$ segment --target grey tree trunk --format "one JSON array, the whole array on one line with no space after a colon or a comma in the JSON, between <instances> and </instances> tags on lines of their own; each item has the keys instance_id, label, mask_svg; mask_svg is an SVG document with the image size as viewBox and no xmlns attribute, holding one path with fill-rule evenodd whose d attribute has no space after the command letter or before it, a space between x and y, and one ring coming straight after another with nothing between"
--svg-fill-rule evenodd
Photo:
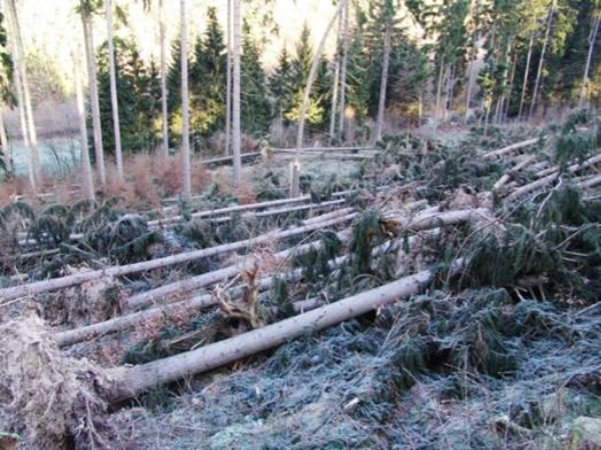
<instances>
[{"instance_id":1,"label":"grey tree trunk","mask_svg":"<svg viewBox=\"0 0 601 450\"><path fill-rule=\"evenodd\" d=\"M444 55L440 62L439 74L438 78L436 95L435 108L435 118L438 122L441 118L441 112L442 92L444 80L445 66Z\"/></svg>"},{"instance_id":2,"label":"grey tree trunk","mask_svg":"<svg viewBox=\"0 0 601 450\"><path fill-rule=\"evenodd\" d=\"M13 56L18 82L20 85L19 104L23 107L25 132L28 136L26 141L30 150L31 168L36 186L42 179L42 171L37 138L37 134L34 119L30 92L26 67L26 60L22 38L19 19L17 10L15 0L7 0L9 12L13 29L13 35L14 49Z\"/></svg>"},{"instance_id":3,"label":"grey tree trunk","mask_svg":"<svg viewBox=\"0 0 601 450\"><path fill-rule=\"evenodd\" d=\"M389 63L390 59L392 26L392 19L388 18L386 22L384 49L382 69L378 111L376 127L376 142L382 140L382 135L384 123L386 103L388 79Z\"/></svg>"},{"instance_id":4,"label":"grey tree trunk","mask_svg":"<svg viewBox=\"0 0 601 450\"><path fill-rule=\"evenodd\" d=\"M545 56L548 45L550 38L552 27L555 3L555 0L553 0L551 4L550 10L548 16L547 27L544 40L539 63L533 94L528 117L531 118L535 111L537 102L539 88L540 86L545 60Z\"/></svg>"},{"instance_id":5,"label":"grey tree trunk","mask_svg":"<svg viewBox=\"0 0 601 450\"><path fill-rule=\"evenodd\" d=\"M239 187L241 180L241 112L240 71L241 73L240 62L240 0L233 0L233 92L233 119L232 123L233 143L233 165L234 187Z\"/></svg>"},{"instance_id":6,"label":"grey tree trunk","mask_svg":"<svg viewBox=\"0 0 601 450\"><path fill-rule=\"evenodd\" d=\"M189 104L188 81L188 44L187 31L186 0L181 0L181 22L180 27L181 37L181 82L182 104L182 147L183 169L183 195L185 199L190 199L191 195L191 164L190 147L189 124Z\"/></svg>"},{"instance_id":7,"label":"grey tree trunk","mask_svg":"<svg viewBox=\"0 0 601 450\"><path fill-rule=\"evenodd\" d=\"M12 166L11 155L7 137L3 114L3 109L0 105L0 144L2 147L3 155L3 159L6 170L10 173L12 172Z\"/></svg>"},{"instance_id":8,"label":"grey tree trunk","mask_svg":"<svg viewBox=\"0 0 601 450\"><path fill-rule=\"evenodd\" d=\"M83 0L81 2L82 11L81 13L84 32L85 50L87 65L90 99L92 115L93 135L96 160L96 165L100 183L103 188L106 187L107 183L101 127L96 65L92 26L91 21L90 12Z\"/></svg>"},{"instance_id":9,"label":"grey tree trunk","mask_svg":"<svg viewBox=\"0 0 601 450\"><path fill-rule=\"evenodd\" d=\"M117 93L116 70L113 31L112 8L112 0L105 0L105 11L107 27L108 50L109 56L109 67L110 89L112 112L114 137L115 143L115 151L117 171L117 176L119 181L123 181L124 177L123 160L121 138L118 100Z\"/></svg>"},{"instance_id":10,"label":"grey tree trunk","mask_svg":"<svg viewBox=\"0 0 601 450\"><path fill-rule=\"evenodd\" d=\"M81 72L78 58L74 55L73 57L76 97L80 132L81 146L81 164L83 169L84 183L86 198L91 201L95 200L94 186L88 144L88 138L86 118L86 113L84 101Z\"/></svg>"},{"instance_id":11,"label":"grey tree trunk","mask_svg":"<svg viewBox=\"0 0 601 450\"><path fill-rule=\"evenodd\" d=\"M528 50L523 82L518 117L520 120L522 117L525 101L525 97L527 93L528 83L528 78L529 74L533 48L534 38L534 32L530 32L530 37Z\"/></svg>"},{"instance_id":12,"label":"grey tree trunk","mask_svg":"<svg viewBox=\"0 0 601 450\"><path fill-rule=\"evenodd\" d=\"M338 97L340 77L340 48L342 31L344 26L342 22L344 18L340 18L336 42L336 47L335 60L334 62L335 66L333 82L331 107L329 133L331 143L335 139L336 125L338 101Z\"/></svg>"},{"instance_id":13,"label":"grey tree trunk","mask_svg":"<svg viewBox=\"0 0 601 450\"><path fill-rule=\"evenodd\" d=\"M510 75L509 86L508 93L505 99L504 109L502 113L502 120L507 120L509 115L509 111L512 98L515 87L515 77L517 66L517 55L514 55L511 74Z\"/></svg>"},{"instance_id":14,"label":"grey tree trunk","mask_svg":"<svg viewBox=\"0 0 601 450\"><path fill-rule=\"evenodd\" d=\"M160 45L161 49L160 54L161 90L162 116L162 154L165 159L169 157L169 137L168 114L168 101L167 78L167 43L165 27L165 17L164 0L159 0L159 23Z\"/></svg>"},{"instance_id":15,"label":"grey tree trunk","mask_svg":"<svg viewBox=\"0 0 601 450\"><path fill-rule=\"evenodd\" d=\"M595 45L597 38L598 33L601 20L601 14L598 14L595 19L593 29L589 37L589 48L580 94L578 107L583 108L586 100L586 96L590 71L594 50Z\"/></svg>"},{"instance_id":16,"label":"grey tree trunk","mask_svg":"<svg viewBox=\"0 0 601 450\"><path fill-rule=\"evenodd\" d=\"M471 103L472 97L474 78L474 66L476 57L478 50L479 30L476 34L473 47L470 56L467 79L467 87L466 96L465 111L464 122L467 123L468 122Z\"/></svg>"},{"instance_id":17,"label":"grey tree trunk","mask_svg":"<svg viewBox=\"0 0 601 450\"><path fill-rule=\"evenodd\" d=\"M302 105L299 115L299 120L295 153L295 157L290 167L290 177L291 181L290 196L294 198L300 196L300 160L301 150L303 146L306 115L310 99L311 90L319 64L320 57L323 52L327 38L336 20L340 15L344 7L348 4L348 0L340 0L336 11L329 23L320 42L316 52L313 56L307 83L305 87Z\"/></svg>"},{"instance_id":18,"label":"grey tree trunk","mask_svg":"<svg viewBox=\"0 0 601 450\"><path fill-rule=\"evenodd\" d=\"M340 96L339 125L338 134L341 140L344 138L345 123L346 97L347 79L347 72L350 35L349 33L350 9L349 7L350 2L347 2L342 13L343 17L341 21L342 25L342 59L340 63Z\"/></svg>"},{"instance_id":19,"label":"grey tree trunk","mask_svg":"<svg viewBox=\"0 0 601 450\"><path fill-rule=\"evenodd\" d=\"M225 130L225 149L224 153L226 157L231 154L231 150L232 102L232 32L232 0L227 0L227 30L226 34L227 38L226 84L226 119Z\"/></svg>"}]
</instances>

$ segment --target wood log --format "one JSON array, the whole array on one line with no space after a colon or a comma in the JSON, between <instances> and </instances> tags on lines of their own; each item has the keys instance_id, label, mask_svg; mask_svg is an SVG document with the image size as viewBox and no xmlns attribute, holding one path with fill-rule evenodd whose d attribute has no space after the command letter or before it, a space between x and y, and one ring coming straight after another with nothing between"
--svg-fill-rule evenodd
<instances>
[{"instance_id":1,"label":"wood log","mask_svg":"<svg viewBox=\"0 0 601 450\"><path fill-rule=\"evenodd\" d=\"M521 162L516 165L509 173L503 175L495 184L493 188L494 191L498 191L500 189L510 180L512 176L520 171L527 166L537 158L537 155L533 155L526 158Z\"/></svg>"},{"instance_id":2,"label":"wood log","mask_svg":"<svg viewBox=\"0 0 601 450\"><path fill-rule=\"evenodd\" d=\"M385 305L418 293L434 279L434 271L427 270L385 285L316 309L262 328L188 352L130 368L119 368L111 370L111 377L115 383L115 389L109 394L111 403L117 403L134 397L155 387L173 382L182 378L211 370L263 351L276 347L305 334L321 330L344 321L364 314Z\"/></svg>"},{"instance_id":3,"label":"wood log","mask_svg":"<svg viewBox=\"0 0 601 450\"><path fill-rule=\"evenodd\" d=\"M568 167L568 172L573 174L585 169L593 166L597 164L601 163L601 155L597 155L588 159L582 163L573 164ZM559 169L556 165L547 169L539 171L536 175L537 178L544 177L554 174L559 173Z\"/></svg>"},{"instance_id":4,"label":"wood log","mask_svg":"<svg viewBox=\"0 0 601 450\"><path fill-rule=\"evenodd\" d=\"M253 267L256 261L255 257L247 257L245 260L235 265L187 279L181 280L150 290L129 298L126 305L131 308L141 308L158 301L169 295L180 294L211 285L237 275L241 271ZM403 217L387 217L387 220L398 222L399 230L413 232L444 226L457 224L488 216L488 211L483 209L450 211L443 213L428 213L409 218ZM286 259L295 254L304 254L316 245L312 243L293 249L288 249L273 256L279 259ZM352 236L350 231L343 231L337 235L341 241L348 242Z\"/></svg>"},{"instance_id":5,"label":"wood log","mask_svg":"<svg viewBox=\"0 0 601 450\"><path fill-rule=\"evenodd\" d=\"M229 253L267 242L284 239L347 222L356 217L355 213L309 225L287 230L280 230L244 240L200 250L187 252L143 262L120 266L114 266L99 270L89 271L54 279L46 280L8 288L0 289L0 298L3 302L26 296L31 296L64 288L107 277L118 277L171 266L183 263L195 261L204 258Z\"/></svg>"},{"instance_id":6,"label":"wood log","mask_svg":"<svg viewBox=\"0 0 601 450\"><path fill-rule=\"evenodd\" d=\"M512 152L534 145L538 143L540 139L535 137L534 139L530 139L525 141L519 142L492 152L486 153L484 156L484 158L490 159L499 157Z\"/></svg>"}]
</instances>

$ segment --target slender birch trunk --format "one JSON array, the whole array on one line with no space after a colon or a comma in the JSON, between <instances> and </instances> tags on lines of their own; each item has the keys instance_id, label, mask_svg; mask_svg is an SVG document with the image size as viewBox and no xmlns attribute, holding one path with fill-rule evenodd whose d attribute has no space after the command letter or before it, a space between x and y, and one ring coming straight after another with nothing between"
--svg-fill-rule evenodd
<instances>
[{"instance_id":1,"label":"slender birch trunk","mask_svg":"<svg viewBox=\"0 0 601 450\"><path fill-rule=\"evenodd\" d=\"M169 155L169 139L168 116L168 100L167 77L167 43L165 25L165 15L164 0L159 0L159 23L160 45L161 49L160 53L161 91L162 115L162 154L165 159L167 159Z\"/></svg>"},{"instance_id":2,"label":"slender birch trunk","mask_svg":"<svg viewBox=\"0 0 601 450\"><path fill-rule=\"evenodd\" d=\"M97 170L101 186L106 188L107 182L104 155L100 114L100 110L98 93L97 74L91 17L91 13L88 7L83 0L81 0L81 5L82 9L81 13L84 32L85 48L89 86L89 91L92 115L93 135Z\"/></svg>"},{"instance_id":3,"label":"slender birch trunk","mask_svg":"<svg viewBox=\"0 0 601 450\"><path fill-rule=\"evenodd\" d=\"M3 154L3 159L6 171L9 173L13 172L10 150L8 142L4 120L4 112L2 107L0 105L0 145L2 146Z\"/></svg>"},{"instance_id":4,"label":"slender birch trunk","mask_svg":"<svg viewBox=\"0 0 601 450\"><path fill-rule=\"evenodd\" d=\"M78 114L80 132L81 146L81 162L83 170L85 192L87 200L94 201L95 199L92 171L88 146L88 138L85 106L84 101L81 72L79 60L74 53L73 60L75 81L76 99Z\"/></svg>"},{"instance_id":5,"label":"slender birch trunk","mask_svg":"<svg viewBox=\"0 0 601 450\"><path fill-rule=\"evenodd\" d=\"M13 35L14 49L13 56L18 82L20 85L19 104L23 107L25 132L28 136L26 140L30 153L31 163L30 167L33 173L33 177L35 181L32 186L36 185L42 181L42 171L35 124L26 67L26 61L19 19L17 10L15 0L9 0L8 3L12 26L13 26Z\"/></svg>"},{"instance_id":6,"label":"slender birch trunk","mask_svg":"<svg viewBox=\"0 0 601 450\"><path fill-rule=\"evenodd\" d=\"M583 108L585 103L588 84L590 70L592 62L592 58L601 20L601 14L598 14L595 19L593 29L589 37L589 48L580 94L578 107Z\"/></svg>"},{"instance_id":7,"label":"slender birch trunk","mask_svg":"<svg viewBox=\"0 0 601 450\"><path fill-rule=\"evenodd\" d=\"M532 54L533 50L534 36L534 32L531 32L530 35L528 51L526 64L523 81L522 88L518 118L521 119L522 117L528 85L528 80L530 69Z\"/></svg>"},{"instance_id":8,"label":"slender birch trunk","mask_svg":"<svg viewBox=\"0 0 601 450\"><path fill-rule=\"evenodd\" d=\"M227 38L226 84L226 100L225 149L224 153L226 157L231 154L232 114L232 39L232 0L227 0L227 30L226 34Z\"/></svg>"},{"instance_id":9,"label":"slender birch trunk","mask_svg":"<svg viewBox=\"0 0 601 450\"><path fill-rule=\"evenodd\" d=\"M191 164L190 147L189 124L189 109L188 76L188 42L187 31L186 0L181 0L181 22L180 27L181 37L181 81L182 103L182 138L183 178L183 195L186 200L190 199L191 195Z\"/></svg>"},{"instance_id":10,"label":"slender birch trunk","mask_svg":"<svg viewBox=\"0 0 601 450\"><path fill-rule=\"evenodd\" d=\"M504 106L504 110L502 114L502 120L507 120L509 116L509 111L512 98L515 86L515 77L517 66L517 55L514 55L511 74L509 84L509 89Z\"/></svg>"},{"instance_id":11,"label":"slender birch trunk","mask_svg":"<svg viewBox=\"0 0 601 450\"><path fill-rule=\"evenodd\" d=\"M376 128L376 142L381 141L382 136L385 114L387 90L389 66L391 47L392 19L388 18L386 22L385 38L383 60L380 89L377 121Z\"/></svg>"},{"instance_id":12,"label":"slender birch trunk","mask_svg":"<svg viewBox=\"0 0 601 450\"><path fill-rule=\"evenodd\" d=\"M294 198L300 196L300 160L301 150L303 146L305 122L307 110L309 105L311 89L318 69L320 56L323 52L327 38L337 19L341 14L343 8L347 6L349 0L340 0L336 11L329 23L322 37L317 50L313 56L307 83L305 87L302 105L299 115L299 120L297 138L294 161L290 164L290 175L291 183L290 196Z\"/></svg>"},{"instance_id":13,"label":"slender birch trunk","mask_svg":"<svg viewBox=\"0 0 601 450\"><path fill-rule=\"evenodd\" d=\"M108 50L109 56L109 67L110 89L112 112L114 137L115 143L115 152L117 171L117 176L119 181L123 181L124 177L123 160L121 138L120 126L119 109L117 93L116 68L115 57L112 14L112 0L105 0L105 11L107 27Z\"/></svg>"},{"instance_id":14,"label":"slender birch trunk","mask_svg":"<svg viewBox=\"0 0 601 450\"><path fill-rule=\"evenodd\" d=\"M542 49L533 93L532 100L529 111L528 117L531 118L536 108L537 99L544 66L546 52L551 33L554 11L555 4L555 0L553 0L551 4L550 10L548 16L547 27L546 31L543 45Z\"/></svg>"},{"instance_id":15,"label":"slender birch trunk","mask_svg":"<svg viewBox=\"0 0 601 450\"><path fill-rule=\"evenodd\" d=\"M343 139L345 124L346 97L347 83L347 71L350 40L349 26L350 18L350 2L347 2L342 13L342 21L341 19L342 27L342 59L340 65L340 94L339 125L338 134L341 140Z\"/></svg>"},{"instance_id":16,"label":"slender birch trunk","mask_svg":"<svg viewBox=\"0 0 601 450\"><path fill-rule=\"evenodd\" d=\"M240 58L240 0L233 0L233 103L233 118L232 122L233 144L233 163L234 187L239 187L241 180L241 103L240 80L241 75Z\"/></svg>"}]
</instances>

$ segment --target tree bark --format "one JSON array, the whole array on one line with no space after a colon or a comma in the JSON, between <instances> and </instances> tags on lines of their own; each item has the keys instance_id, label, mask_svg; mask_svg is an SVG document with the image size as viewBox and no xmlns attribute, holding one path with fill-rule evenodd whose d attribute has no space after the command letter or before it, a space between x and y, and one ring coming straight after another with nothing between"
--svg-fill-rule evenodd
<instances>
[{"instance_id":1,"label":"tree bark","mask_svg":"<svg viewBox=\"0 0 601 450\"><path fill-rule=\"evenodd\" d=\"M101 125L97 78L97 74L91 17L91 13L84 0L81 0L80 4L82 9L81 13L84 32L85 48L89 86L89 91L92 114L93 136L96 160L96 165L100 183L104 189L107 183Z\"/></svg>"},{"instance_id":2,"label":"tree bark","mask_svg":"<svg viewBox=\"0 0 601 450\"><path fill-rule=\"evenodd\" d=\"M79 63L79 57L78 59L74 53L73 58L75 81L76 98L80 131L81 147L81 162L83 169L84 183L86 198L91 201L95 201L95 196L92 171L88 146L88 138L86 118L86 113L84 101L80 66Z\"/></svg>"},{"instance_id":3,"label":"tree bark","mask_svg":"<svg viewBox=\"0 0 601 450\"><path fill-rule=\"evenodd\" d=\"M392 20L389 16L386 21L384 48L379 99L378 111L376 129L376 134L375 138L376 142L381 141L384 123L385 115L387 91L389 66L391 47Z\"/></svg>"},{"instance_id":4,"label":"tree bark","mask_svg":"<svg viewBox=\"0 0 601 450\"><path fill-rule=\"evenodd\" d=\"M182 102L182 147L183 169L183 197L188 201L191 196L191 165L190 144L189 121L189 104L188 81L188 46L187 27L186 0L181 0L181 22L180 26L181 52L181 80Z\"/></svg>"},{"instance_id":5,"label":"tree bark","mask_svg":"<svg viewBox=\"0 0 601 450\"><path fill-rule=\"evenodd\" d=\"M4 120L4 108L0 104L0 144L2 147L4 164L7 172L10 173L13 171L12 164L10 148L8 142Z\"/></svg>"},{"instance_id":6,"label":"tree bark","mask_svg":"<svg viewBox=\"0 0 601 450\"><path fill-rule=\"evenodd\" d=\"M585 103L590 70L592 62L595 45L597 38L598 33L601 20L601 14L598 14L595 19L593 29L589 38L589 48L583 79L582 85L579 98L579 102L578 107L583 108Z\"/></svg>"},{"instance_id":7,"label":"tree bark","mask_svg":"<svg viewBox=\"0 0 601 450\"><path fill-rule=\"evenodd\" d=\"M305 87L303 101L299 115L299 119L296 146L296 153L294 161L290 164L291 182L291 189L290 196L294 198L300 196L300 155L303 145L306 116L307 110L309 105L311 89L314 81L319 64L320 57L323 52L327 38L337 18L340 16L341 12L348 2L348 0L340 0L339 4L335 13L328 25L313 57L307 82Z\"/></svg>"},{"instance_id":8,"label":"tree bark","mask_svg":"<svg viewBox=\"0 0 601 450\"><path fill-rule=\"evenodd\" d=\"M112 0L105 0L105 15L107 26L108 54L109 54L109 67L110 89L112 112L114 137L115 145L115 152L118 181L124 181L124 176L123 161L121 137L119 111L117 88L114 42L113 30L112 7Z\"/></svg>"},{"instance_id":9,"label":"tree bark","mask_svg":"<svg viewBox=\"0 0 601 450\"><path fill-rule=\"evenodd\" d=\"M335 138L338 100L338 96L340 80L340 71L341 61L340 54L341 36L344 26L342 16L339 21L336 43L335 61L334 62L335 66L332 90L329 133L330 139L330 143L333 143Z\"/></svg>"},{"instance_id":10,"label":"tree bark","mask_svg":"<svg viewBox=\"0 0 601 450\"><path fill-rule=\"evenodd\" d=\"M401 279L381 287L336 302L317 309L241 335L182 354L126 369L122 368L115 369L113 375L116 382L116 388L112 395L111 401L116 403L133 397L154 387L169 383L186 376L213 369L268 349L278 346L307 333L321 330L341 322L361 315L387 304L420 292L423 287L432 281L435 272L424 271L415 275Z\"/></svg>"},{"instance_id":11,"label":"tree bark","mask_svg":"<svg viewBox=\"0 0 601 450\"><path fill-rule=\"evenodd\" d=\"M226 72L226 95L225 140L225 148L224 155L228 157L231 153L232 117L232 53L233 47L232 43L233 39L232 34L232 0L227 0L227 30L226 34L227 38L227 49Z\"/></svg>"},{"instance_id":12,"label":"tree bark","mask_svg":"<svg viewBox=\"0 0 601 450\"><path fill-rule=\"evenodd\" d=\"M164 0L159 0L159 18L160 50L161 92L162 114L162 154L165 159L167 159L169 155L169 135L168 112L168 100L167 77L167 43L165 25L165 15Z\"/></svg>"},{"instance_id":13,"label":"tree bark","mask_svg":"<svg viewBox=\"0 0 601 450\"><path fill-rule=\"evenodd\" d=\"M436 97L435 106L435 118L437 122L441 119L441 112L442 92L444 79L445 63L445 59L443 54L440 62L439 73L437 85Z\"/></svg>"},{"instance_id":14,"label":"tree bark","mask_svg":"<svg viewBox=\"0 0 601 450\"><path fill-rule=\"evenodd\" d=\"M540 58L539 63L533 94L528 117L531 118L535 111L540 84L545 60L545 56L551 34L554 11L555 4L555 0L552 0L550 10L548 16L547 27L544 40Z\"/></svg>"},{"instance_id":15,"label":"tree bark","mask_svg":"<svg viewBox=\"0 0 601 450\"><path fill-rule=\"evenodd\" d=\"M537 144L541 140L538 138L535 138L523 141L508 146L485 154L484 157L489 159L494 158L500 157L512 152Z\"/></svg>"},{"instance_id":16,"label":"tree bark","mask_svg":"<svg viewBox=\"0 0 601 450\"><path fill-rule=\"evenodd\" d=\"M517 55L514 55L511 74L510 75L509 88L508 93L505 100L504 108L502 114L502 120L507 120L509 116L509 112L512 99L515 87L515 77L517 66Z\"/></svg>"},{"instance_id":17,"label":"tree bark","mask_svg":"<svg viewBox=\"0 0 601 450\"><path fill-rule=\"evenodd\" d=\"M233 112L232 124L233 142L233 160L234 166L233 175L234 179L233 181L234 187L239 187L241 180L241 104L240 79L241 76L240 57L240 0L233 0Z\"/></svg>"},{"instance_id":18,"label":"tree bark","mask_svg":"<svg viewBox=\"0 0 601 450\"><path fill-rule=\"evenodd\" d=\"M475 38L474 43L470 57L468 69L466 98L465 109L464 124L468 122L471 103L472 97L474 77L474 65L478 50L479 30L477 30Z\"/></svg>"},{"instance_id":19,"label":"tree bark","mask_svg":"<svg viewBox=\"0 0 601 450\"><path fill-rule=\"evenodd\" d=\"M34 178L36 182L31 185L35 186L42 181L42 170L37 138L37 133L34 119L26 65L26 59L18 14L16 6L15 0L8 0L8 7L13 29L13 35L14 49L13 56L17 77L17 84L20 85L19 103L23 107L25 131L28 136L25 142L28 141L31 161L30 168L33 172L33 176L30 179Z\"/></svg>"},{"instance_id":20,"label":"tree bark","mask_svg":"<svg viewBox=\"0 0 601 450\"><path fill-rule=\"evenodd\" d=\"M341 21L342 25L342 58L340 64L340 102L338 131L338 135L341 141L344 139L346 100L348 59L350 40L349 26L350 18L350 2L347 2L342 13L343 17Z\"/></svg>"},{"instance_id":21,"label":"tree bark","mask_svg":"<svg viewBox=\"0 0 601 450\"><path fill-rule=\"evenodd\" d=\"M527 57L522 88L520 104L518 116L518 119L522 119L523 115L523 111L525 102L525 98L527 93L529 72L530 72L530 68L534 39L534 32L530 32L530 36Z\"/></svg>"}]
</instances>

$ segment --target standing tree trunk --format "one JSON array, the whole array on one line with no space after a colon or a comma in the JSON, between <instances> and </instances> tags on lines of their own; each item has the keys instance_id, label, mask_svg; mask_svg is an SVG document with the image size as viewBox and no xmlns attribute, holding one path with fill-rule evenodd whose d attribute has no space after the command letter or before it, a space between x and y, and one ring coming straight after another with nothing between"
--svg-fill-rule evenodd
<instances>
[{"instance_id":1,"label":"standing tree trunk","mask_svg":"<svg viewBox=\"0 0 601 450\"><path fill-rule=\"evenodd\" d=\"M335 66L332 90L332 96L330 116L330 123L329 130L330 142L332 143L335 138L336 126L336 118L338 103L338 97L340 77L340 48L342 31L344 26L342 22L344 18L340 18L336 42L336 47L335 60L334 62Z\"/></svg>"},{"instance_id":2,"label":"standing tree trunk","mask_svg":"<svg viewBox=\"0 0 601 450\"><path fill-rule=\"evenodd\" d=\"M598 14L595 19L593 29L589 37L589 48L580 94L578 107L583 108L585 103L588 84L589 76L594 50L595 45L598 33L601 20L601 14Z\"/></svg>"},{"instance_id":3,"label":"standing tree trunk","mask_svg":"<svg viewBox=\"0 0 601 450\"><path fill-rule=\"evenodd\" d=\"M227 49L226 72L226 103L225 146L225 157L231 154L231 136L232 132L231 128L232 124L232 50L232 0L227 0L227 30L226 34L227 38Z\"/></svg>"},{"instance_id":4,"label":"standing tree trunk","mask_svg":"<svg viewBox=\"0 0 601 450\"><path fill-rule=\"evenodd\" d=\"M124 178L123 160L121 138L118 100L117 93L116 69L114 43L112 13L112 0L105 0L108 45L109 63L110 90L112 111L114 137L115 143L115 151L118 180L122 182Z\"/></svg>"},{"instance_id":5,"label":"standing tree trunk","mask_svg":"<svg viewBox=\"0 0 601 450\"><path fill-rule=\"evenodd\" d=\"M240 80L241 75L240 60L240 0L233 0L233 125L233 165L234 187L239 187L241 180L241 103Z\"/></svg>"},{"instance_id":6,"label":"standing tree trunk","mask_svg":"<svg viewBox=\"0 0 601 450\"><path fill-rule=\"evenodd\" d=\"M8 143L3 113L3 109L4 108L0 107L0 144L2 147L3 155L3 159L6 171L10 174L13 170L12 165L10 150Z\"/></svg>"},{"instance_id":7,"label":"standing tree trunk","mask_svg":"<svg viewBox=\"0 0 601 450\"><path fill-rule=\"evenodd\" d=\"M167 159L169 155L169 139L168 116L168 100L167 77L167 43L165 27L165 17L164 0L159 0L159 23L160 45L160 56L161 88L162 118L162 154L165 159Z\"/></svg>"},{"instance_id":8,"label":"standing tree trunk","mask_svg":"<svg viewBox=\"0 0 601 450\"><path fill-rule=\"evenodd\" d=\"M81 162L83 169L85 191L86 193L86 198L91 201L95 201L95 196L88 144L88 138L86 118L86 113L83 93L82 80L79 62L79 58L73 55L76 97L80 132L81 144Z\"/></svg>"},{"instance_id":9,"label":"standing tree trunk","mask_svg":"<svg viewBox=\"0 0 601 450\"><path fill-rule=\"evenodd\" d=\"M474 78L474 67L475 61L478 51L479 30L476 34L473 47L470 56L467 79L467 87L466 96L465 111L464 122L467 124L469 117L470 108L471 104L473 88Z\"/></svg>"},{"instance_id":10,"label":"standing tree trunk","mask_svg":"<svg viewBox=\"0 0 601 450\"><path fill-rule=\"evenodd\" d=\"M187 33L186 0L181 0L181 22L180 26L181 36L181 77L182 111L182 138L183 178L183 195L185 199L189 200L191 196L191 165L190 146L189 123L189 104L188 81L188 42Z\"/></svg>"},{"instance_id":11,"label":"standing tree trunk","mask_svg":"<svg viewBox=\"0 0 601 450\"><path fill-rule=\"evenodd\" d=\"M507 120L509 116L509 112L510 106L514 91L515 85L515 77L517 66L517 55L514 55L513 60L512 69L509 82L509 89L505 101L504 109L502 113L502 120Z\"/></svg>"},{"instance_id":12,"label":"standing tree trunk","mask_svg":"<svg viewBox=\"0 0 601 450\"><path fill-rule=\"evenodd\" d=\"M350 7L349 9L350 2L347 2L342 13L342 59L340 65L340 96L339 125L338 134L341 140L343 139L345 124L346 96L347 80L347 72L350 35L349 33L350 11Z\"/></svg>"},{"instance_id":13,"label":"standing tree trunk","mask_svg":"<svg viewBox=\"0 0 601 450\"><path fill-rule=\"evenodd\" d=\"M444 55L441 55L441 60L439 64L440 65L439 70L439 74L438 78L436 95L435 106L435 118L437 122L441 119L441 112L442 92L444 80L445 64Z\"/></svg>"},{"instance_id":14,"label":"standing tree trunk","mask_svg":"<svg viewBox=\"0 0 601 450\"><path fill-rule=\"evenodd\" d=\"M347 5L349 0L340 0L339 4L335 13L327 27L317 49L312 59L310 70L306 86L304 91L303 100L299 114L299 119L295 155L294 161L290 164L290 181L291 179L290 196L293 198L300 196L300 157L304 139L304 132L306 115L310 100L311 89L318 69L320 57L323 52L327 38L336 20L340 15L343 9Z\"/></svg>"},{"instance_id":15,"label":"standing tree trunk","mask_svg":"<svg viewBox=\"0 0 601 450\"><path fill-rule=\"evenodd\" d=\"M81 0L81 13L84 32L85 48L88 75L90 100L91 106L94 144L97 170L101 186L104 188L107 184L101 126L97 78L97 74L91 17L91 11L85 1Z\"/></svg>"},{"instance_id":16,"label":"standing tree trunk","mask_svg":"<svg viewBox=\"0 0 601 450\"><path fill-rule=\"evenodd\" d=\"M392 19L388 17L386 24L384 48L382 69L378 111L376 129L376 142L381 141L384 123L386 103L387 90L389 66L390 59L392 26Z\"/></svg>"},{"instance_id":17,"label":"standing tree trunk","mask_svg":"<svg viewBox=\"0 0 601 450\"><path fill-rule=\"evenodd\" d=\"M526 93L527 95L528 80L530 69L531 60L533 48L534 38L534 32L530 32L530 36L526 64L523 81L522 88L518 118L521 119L522 117L525 101Z\"/></svg>"},{"instance_id":18,"label":"standing tree trunk","mask_svg":"<svg viewBox=\"0 0 601 450\"><path fill-rule=\"evenodd\" d=\"M547 27L544 40L539 63L533 94L528 116L530 119L532 116L536 108L537 99L545 61L545 56L549 41L551 33L554 12L555 0L552 0L550 10L548 16Z\"/></svg>"},{"instance_id":19,"label":"standing tree trunk","mask_svg":"<svg viewBox=\"0 0 601 450\"><path fill-rule=\"evenodd\" d=\"M42 171L39 151L37 139L37 133L34 120L31 98L26 67L26 61L19 19L17 10L15 0L10 0L7 2L13 28L14 41L14 50L13 54L17 78L17 84L20 85L19 102L23 109L24 117L24 135L29 135L24 140L30 152L30 157L31 161L30 168L32 172L30 179L35 179L31 186L36 186L42 180Z\"/></svg>"}]
</instances>

